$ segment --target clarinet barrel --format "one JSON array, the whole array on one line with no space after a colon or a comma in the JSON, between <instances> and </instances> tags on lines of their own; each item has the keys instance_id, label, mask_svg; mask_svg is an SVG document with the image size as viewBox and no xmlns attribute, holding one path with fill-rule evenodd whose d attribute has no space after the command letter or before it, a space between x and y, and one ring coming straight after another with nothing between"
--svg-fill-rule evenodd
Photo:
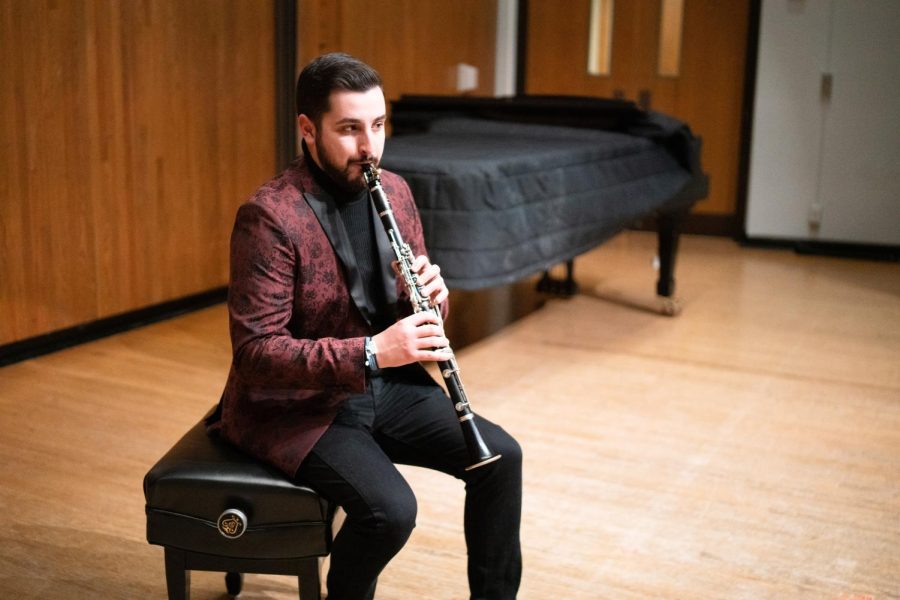
<instances>
[{"instance_id":1,"label":"clarinet barrel","mask_svg":"<svg viewBox=\"0 0 900 600\"><path fill-rule=\"evenodd\" d=\"M389 201L381 185L380 176L374 166L366 164L362 170L376 210L389 239L398 263L399 269L410 296L414 312L432 311L442 323L439 307L431 306L429 299L422 295L411 267L414 258L410 247L403 240L394 218ZM450 347L445 349L448 355L448 359L438 361L438 366L457 415L468 451L470 464L465 470L471 470L498 460L502 456L492 452L482 437L475 420L459 374L459 369Z\"/></svg>"}]
</instances>

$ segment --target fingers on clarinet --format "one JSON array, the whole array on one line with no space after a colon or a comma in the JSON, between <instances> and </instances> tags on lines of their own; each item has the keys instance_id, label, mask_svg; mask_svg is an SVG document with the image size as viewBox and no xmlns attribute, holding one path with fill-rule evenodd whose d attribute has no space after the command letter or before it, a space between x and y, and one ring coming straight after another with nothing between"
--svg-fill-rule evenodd
<instances>
[{"instance_id":1,"label":"fingers on clarinet","mask_svg":"<svg viewBox=\"0 0 900 600\"><path fill-rule=\"evenodd\" d=\"M437 265L425 263L418 272L420 280L426 283L432 283L440 279L440 269Z\"/></svg>"},{"instance_id":2,"label":"fingers on clarinet","mask_svg":"<svg viewBox=\"0 0 900 600\"><path fill-rule=\"evenodd\" d=\"M436 348L442 348L449 345L447 342L447 338L442 337L438 335L432 335L430 336L421 337L415 341L415 346L417 350L430 351Z\"/></svg>"},{"instance_id":3,"label":"fingers on clarinet","mask_svg":"<svg viewBox=\"0 0 900 600\"><path fill-rule=\"evenodd\" d=\"M440 335L435 335L433 336L420 338L419 342L420 348L427 349L444 348L449 345L449 341L447 338Z\"/></svg>"},{"instance_id":4,"label":"fingers on clarinet","mask_svg":"<svg viewBox=\"0 0 900 600\"><path fill-rule=\"evenodd\" d=\"M445 353L431 350L433 351L424 351L421 360L434 362L446 360L448 359L448 353Z\"/></svg>"},{"instance_id":5,"label":"fingers on clarinet","mask_svg":"<svg viewBox=\"0 0 900 600\"><path fill-rule=\"evenodd\" d=\"M431 310L425 311L413 314L417 316L416 323L418 325L424 325L428 323L437 324L438 320L437 316Z\"/></svg>"},{"instance_id":6,"label":"fingers on clarinet","mask_svg":"<svg viewBox=\"0 0 900 600\"><path fill-rule=\"evenodd\" d=\"M424 311L422 312L415 312L401 320L404 322L417 328L428 322L428 317Z\"/></svg>"},{"instance_id":7,"label":"fingers on clarinet","mask_svg":"<svg viewBox=\"0 0 900 600\"><path fill-rule=\"evenodd\" d=\"M424 255L419 255L414 259L412 263L411 268L415 273L419 273L425 269L429 264L428 258Z\"/></svg>"},{"instance_id":8,"label":"fingers on clarinet","mask_svg":"<svg viewBox=\"0 0 900 600\"><path fill-rule=\"evenodd\" d=\"M426 327L428 329L422 332L427 335L425 336L432 338L436 338L446 340L444 336L444 332L442 327L438 325L431 325Z\"/></svg>"},{"instance_id":9,"label":"fingers on clarinet","mask_svg":"<svg viewBox=\"0 0 900 600\"><path fill-rule=\"evenodd\" d=\"M446 348L441 348L432 352L435 356L434 360L438 361L447 360L452 356L452 352L447 351Z\"/></svg>"}]
</instances>

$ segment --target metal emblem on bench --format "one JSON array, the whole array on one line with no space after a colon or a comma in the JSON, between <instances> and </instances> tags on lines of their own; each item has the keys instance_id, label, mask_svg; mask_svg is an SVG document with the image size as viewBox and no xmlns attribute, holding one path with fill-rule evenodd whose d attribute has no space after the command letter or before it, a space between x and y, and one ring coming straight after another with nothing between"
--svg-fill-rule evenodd
<instances>
[{"instance_id":1,"label":"metal emblem on bench","mask_svg":"<svg viewBox=\"0 0 900 600\"><path fill-rule=\"evenodd\" d=\"M231 539L237 539L245 532L248 521L246 515L241 511L237 509L228 509L219 516L217 522L217 526L220 533L225 537Z\"/></svg>"}]
</instances>

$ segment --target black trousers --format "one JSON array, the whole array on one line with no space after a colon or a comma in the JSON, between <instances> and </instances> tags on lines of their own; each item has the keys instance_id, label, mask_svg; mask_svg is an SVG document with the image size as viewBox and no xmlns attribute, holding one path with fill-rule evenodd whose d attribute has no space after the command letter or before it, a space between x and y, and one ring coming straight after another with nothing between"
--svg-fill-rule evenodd
<instances>
[{"instance_id":1,"label":"black trousers","mask_svg":"<svg viewBox=\"0 0 900 600\"><path fill-rule=\"evenodd\" d=\"M396 369L387 369L370 379L367 393L349 398L335 420L300 467L296 478L343 508L347 516L332 546L331 565L327 578L328 600L361 600L373 598L377 577L393 556L403 547L415 525L417 503L413 491L393 464L407 464L439 470L464 481L466 492L464 526L468 555L468 578L472 600L508 600L516 597L521 575L521 555L519 535L522 495L521 450L517 442L499 426L477 416L477 424L490 449L503 455L500 460L467 472L468 460L461 430L450 400L439 386L417 365Z\"/></svg>"}]
</instances>

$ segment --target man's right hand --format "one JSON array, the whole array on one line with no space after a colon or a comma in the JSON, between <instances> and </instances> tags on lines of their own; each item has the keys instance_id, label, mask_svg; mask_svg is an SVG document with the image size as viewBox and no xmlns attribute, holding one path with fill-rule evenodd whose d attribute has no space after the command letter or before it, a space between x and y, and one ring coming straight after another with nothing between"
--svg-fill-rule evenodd
<instances>
[{"instance_id":1,"label":"man's right hand","mask_svg":"<svg viewBox=\"0 0 900 600\"><path fill-rule=\"evenodd\" d=\"M379 368L402 366L414 362L447 360L448 356L446 352L434 351L449 346L449 341L444 335L443 329L437 316L431 310L415 313L402 319L372 338L376 347L376 357Z\"/></svg>"}]
</instances>

